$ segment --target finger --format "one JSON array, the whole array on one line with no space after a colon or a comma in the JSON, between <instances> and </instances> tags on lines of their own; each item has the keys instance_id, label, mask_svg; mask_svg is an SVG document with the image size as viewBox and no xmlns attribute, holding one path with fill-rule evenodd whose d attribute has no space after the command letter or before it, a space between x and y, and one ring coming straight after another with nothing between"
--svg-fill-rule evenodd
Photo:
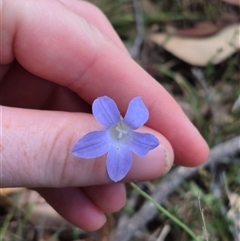
<instances>
[{"instance_id":1,"label":"finger","mask_svg":"<svg viewBox=\"0 0 240 241\"><path fill-rule=\"evenodd\" d=\"M9 63L15 56L23 66L31 72L41 77L70 88L90 104L97 96L107 95L114 98L123 114L127 107L128 102L135 96L141 96L150 111L150 118L147 125L161 133L169 140L173 147L176 158L176 163L188 166L196 166L203 162L206 158L208 154L208 148L206 143L197 130L186 117L179 106L161 85L160 85L129 57L123 50L119 48L97 28L55 1L27 1L27 4L19 6L19 1L5 1L5 13L10 9L7 3L12 2L11 10L14 14L3 15L3 25L6 26L10 24L9 30L4 36L11 41L3 41L4 58L2 60L3 63ZM30 10L33 14L28 14ZM14 45L14 54L12 47Z\"/></svg>"},{"instance_id":2,"label":"finger","mask_svg":"<svg viewBox=\"0 0 240 241\"><path fill-rule=\"evenodd\" d=\"M1 99L0 101L2 105L25 108L41 109L56 110L78 112L76 111L86 112L90 112L91 110L90 106L84 101L74 92L69 89L46 80L32 74L25 69L21 66L15 61L12 65L8 73L5 77L1 84L0 93Z\"/></svg>"},{"instance_id":3,"label":"finger","mask_svg":"<svg viewBox=\"0 0 240 241\"><path fill-rule=\"evenodd\" d=\"M106 156L88 160L75 157L71 154L71 150L75 142L81 137L90 131L102 129L92 115L75 113L42 111L21 109L6 107L2 107L2 137L2 170L4 170L4 174L1 179L3 187L10 186L47 187L85 186L106 184L111 182L106 171ZM160 141L163 144L149 152L145 157L138 157L133 154L133 167L123 181L136 180L147 180L161 176L171 166L173 159L173 155L171 147L167 140L158 133L150 129L144 128L144 132L152 132ZM161 147L164 146L169 154L165 159L165 153Z\"/></svg>"},{"instance_id":4,"label":"finger","mask_svg":"<svg viewBox=\"0 0 240 241\"><path fill-rule=\"evenodd\" d=\"M72 187L66 188L59 188L55 189L45 188L40 188L36 189L54 209L62 216L67 220L76 226L81 228L87 231L93 231L101 228L106 221L106 218L104 214L85 194L81 189Z\"/></svg>"},{"instance_id":5,"label":"finger","mask_svg":"<svg viewBox=\"0 0 240 241\"><path fill-rule=\"evenodd\" d=\"M103 13L103 12L99 10L96 6L88 2L76 0L59 0L67 6L73 11L77 14L82 17L90 23L96 26L101 32L107 36L120 48L128 54L127 50L123 43L118 36L106 17Z\"/></svg>"},{"instance_id":6,"label":"finger","mask_svg":"<svg viewBox=\"0 0 240 241\"><path fill-rule=\"evenodd\" d=\"M15 60L12 65L4 79L1 84L0 92L1 98L1 104L9 106L13 106L27 108L40 108L48 101L49 97L53 92L54 88L56 85L55 83L45 80L39 77L32 74L26 70L21 67Z\"/></svg>"},{"instance_id":7,"label":"finger","mask_svg":"<svg viewBox=\"0 0 240 241\"><path fill-rule=\"evenodd\" d=\"M112 184L94 186L91 186L83 188L84 191L87 195L92 201L95 205L99 207L99 209L103 211L103 212L110 213L118 211L125 205L126 199L125 187L124 184L120 183L116 183Z\"/></svg>"}]
</instances>

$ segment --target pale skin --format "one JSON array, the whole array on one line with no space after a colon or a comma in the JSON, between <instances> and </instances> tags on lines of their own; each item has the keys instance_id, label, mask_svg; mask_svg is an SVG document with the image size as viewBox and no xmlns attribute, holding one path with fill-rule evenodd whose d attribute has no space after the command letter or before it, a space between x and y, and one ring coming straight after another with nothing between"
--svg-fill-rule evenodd
<instances>
[{"instance_id":1,"label":"pale skin","mask_svg":"<svg viewBox=\"0 0 240 241\"><path fill-rule=\"evenodd\" d=\"M36 189L64 218L81 228L87 230L95 230L101 227L106 220L104 213L115 212L125 205L125 190L124 183L134 180L142 181L160 177L171 167L172 163L190 167L199 165L208 157L208 146L196 129L187 118L174 100L161 85L132 60L121 41L106 18L99 9L89 3L76 0L34 0L3 0L0 11L1 17L1 91L2 117L1 178L0 187L15 187L22 186ZM93 100L102 95L107 95L115 100L120 110L124 114L130 100L136 96L141 96L150 113L150 119L140 131L152 133L160 140L161 145L142 158L134 155L132 168L121 183L113 183L106 174L105 156L91 160L84 160L73 156L70 152L75 142L82 136L90 131L97 130L102 128L90 113ZM162 158L162 144L169 154L167 167Z\"/></svg>"}]
</instances>

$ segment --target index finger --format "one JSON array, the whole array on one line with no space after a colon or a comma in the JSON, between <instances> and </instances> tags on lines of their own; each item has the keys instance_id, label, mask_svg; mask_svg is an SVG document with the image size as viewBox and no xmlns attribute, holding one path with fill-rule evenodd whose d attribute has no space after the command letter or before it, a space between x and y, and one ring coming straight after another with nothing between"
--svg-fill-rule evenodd
<instances>
[{"instance_id":1,"label":"index finger","mask_svg":"<svg viewBox=\"0 0 240 241\"><path fill-rule=\"evenodd\" d=\"M132 98L136 96L141 96L150 112L150 117L147 125L161 133L169 140L173 147L176 158L176 163L188 166L193 166L198 165L204 161L208 154L208 149L207 145L197 130L187 118L178 105L162 86L158 83L136 63L132 60L126 52L111 40L108 36L98 29L97 23L91 24L78 14L72 11L57 1L4 1L5 8L4 11L9 11L13 14L3 14L3 28L5 27L5 34L3 39L4 47L3 64L9 63L15 56L22 66L34 74L69 88L74 91L89 103L99 96L107 95L115 100L123 113L126 111L127 105Z\"/></svg>"}]
</instances>

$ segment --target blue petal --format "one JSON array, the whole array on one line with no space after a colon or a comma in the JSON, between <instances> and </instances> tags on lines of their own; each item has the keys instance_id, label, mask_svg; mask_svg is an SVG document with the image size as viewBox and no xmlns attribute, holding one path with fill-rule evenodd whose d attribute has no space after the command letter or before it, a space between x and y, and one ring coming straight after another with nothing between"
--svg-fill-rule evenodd
<instances>
[{"instance_id":1,"label":"blue petal","mask_svg":"<svg viewBox=\"0 0 240 241\"><path fill-rule=\"evenodd\" d=\"M133 131L128 134L129 142L128 140L129 147L133 152L139 156L145 156L150 150L155 148L160 144L158 140L154 135L147 133L140 133Z\"/></svg>"},{"instance_id":2,"label":"blue petal","mask_svg":"<svg viewBox=\"0 0 240 241\"><path fill-rule=\"evenodd\" d=\"M112 99L106 96L104 96L96 99L93 103L92 109L94 117L96 118L98 122L104 126L105 128L109 128L115 125L120 122L120 113L116 104Z\"/></svg>"},{"instance_id":3,"label":"blue petal","mask_svg":"<svg viewBox=\"0 0 240 241\"><path fill-rule=\"evenodd\" d=\"M87 134L77 141L74 146L72 150L72 154L78 157L85 158L93 158L98 157L104 154L109 150L111 145L109 133L106 131L94 131Z\"/></svg>"},{"instance_id":4,"label":"blue petal","mask_svg":"<svg viewBox=\"0 0 240 241\"><path fill-rule=\"evenodd\" d=\"M147 108L140 97L136 97L130 101L126 114L123 120L124 124L128 126L133 129L136 129L144 125L148 119L149 117L149 113Z\"/></svg>"},{"instance_id":5,"label":"blue petal","mask_svg":"<svg viewBox=\"0 0 240 241\"><path fill-rule=\"evenodd\" d=\"M107 157L107 171L110 178L112 180L115 182L119 181L124 178L130 169L132 164L132 155L130 150L128 146L124 145L119 145L121 146L113 146L109 151Z\"/></svg>"}]
</instances>

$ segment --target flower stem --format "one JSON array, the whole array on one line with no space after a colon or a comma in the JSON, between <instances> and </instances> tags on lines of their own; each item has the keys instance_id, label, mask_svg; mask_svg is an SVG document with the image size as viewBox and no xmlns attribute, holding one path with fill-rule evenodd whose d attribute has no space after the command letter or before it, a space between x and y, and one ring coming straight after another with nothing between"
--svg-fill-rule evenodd
<instances>
[{"instance_id":1,"label":"flower stem","mask_svg":"<svg viewBox=\"0 0 240 241\"><path fill-rule=\"evenodd\" d=\"M130 184L135 190L139 192L140 196L141 195L148 200L160 211L166 216L179 226L189 234L193 239L193 240L197 241L201 241L187 226L174 216L170 213L163 207L155 201L145 192L138 187L135 183L131 182L130 183Z\"/></svg>"}]
</instances>

